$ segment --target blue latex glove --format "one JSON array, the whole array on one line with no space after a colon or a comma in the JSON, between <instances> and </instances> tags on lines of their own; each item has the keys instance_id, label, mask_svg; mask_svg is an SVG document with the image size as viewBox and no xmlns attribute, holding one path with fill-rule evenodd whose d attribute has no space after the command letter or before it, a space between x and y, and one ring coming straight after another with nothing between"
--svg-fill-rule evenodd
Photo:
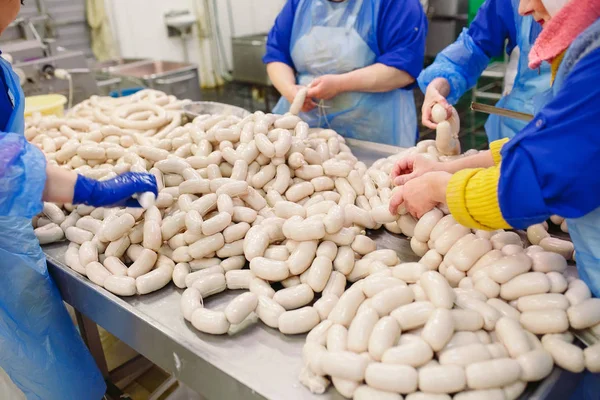
<instances>
[{"instance_id":1,"label":"blue latex glove","mask_svg":"<svg viewBox=\"0 0 600 400\"><path fill-rule=\"evenodd\" d=\"M137 173L129 172L105 181L100 181L92 179L79 175L75 186L73 204L84 204L97 207L111 206L134 207L140 207L139 202L131 195L147 192L151 192L158 196L158 188L155 176L148 173Z\"/></svg>"}]
</instances>

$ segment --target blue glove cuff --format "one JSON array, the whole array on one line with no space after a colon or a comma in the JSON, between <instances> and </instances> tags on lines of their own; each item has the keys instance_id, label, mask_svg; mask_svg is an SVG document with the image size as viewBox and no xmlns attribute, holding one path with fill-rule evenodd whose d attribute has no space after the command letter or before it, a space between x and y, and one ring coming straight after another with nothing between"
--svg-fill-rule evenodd
<instances>
[{"instance_id":1,"label":"blue glove cuff","mask_svg":"<svg viewBox=\"0 0 600 400\"><path fill-rule=\"evenodd\" d=\"M100 181L92 179L79 175L75 185L73 204L84 204L97 207L109 206L126 207L141 207L136 199L131 197L135 194L140 194L146 192L151 192L158 196L158 188L155 176L148 173L137 173L129 172L105 181Z\"/></svg>"},{"instance_id":2,"label":"blue glove cuff","mask_svg":"<svg viewBox=\"0 0 600 400\"><path fill-rule=\"evenodd\" d=\"M83 204L90 205L86 202L91 196L95 189L99 181L86 177L82 175L78 175L74 190L73 200L72 204Z\"/></svg>"}]
</instances>

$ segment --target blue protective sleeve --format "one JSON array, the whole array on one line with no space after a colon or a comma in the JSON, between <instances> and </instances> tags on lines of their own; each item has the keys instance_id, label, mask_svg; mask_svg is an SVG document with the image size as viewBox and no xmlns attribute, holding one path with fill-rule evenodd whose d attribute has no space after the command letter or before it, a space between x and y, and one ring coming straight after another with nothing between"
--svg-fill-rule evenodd
<instances>
[{"instance_id":1,"label":"blue protective sleeve","mask_svg":"<svg viewBox=\"0 0 600 400\"><path fill-rule=\"evenodd\" d=\"M474 86L482 73L488 65L491 58L502 55L506 39L510 40L507 49L510 54L517 43L515 19L511 0L487 0L481 7L468 30L464 30L456 41L438 54L433 64L424 70L418 78L418 84L424 94L427 87L435 78L445 78L449 82L451 90L447 100L454 105L466 91Z\"/></svg>"},{"instance_id":2,"label":"blue protective sleeve","mask_svg":"<svg viewBox=\"0 0 600 400\"><path fill-rule=\"evenodd\" d=\"M46 160L42 152L35 146L27 142L22 134L0 132L0 216L6 216L32 218L41 212L43 207L42 196L46 179Z\"/></svg>"},{"instance_id":3,"label":"blue protective sleeve","mask_svg":"<svg viewBox=\"0 0 600 400\"><path fill-rule=\"evenodd\" d=\"M419 75L423 68L425 47L428 25L426 16L419 1L415 0L398 1L394 0L383 0L381 6L378 17L378 26L377 37L381 54L377 57L376 62L399 69L406 72L416 79Z\"/></svg>"},{"instance_id":4,"label":"blue protective sleeve","mask_svg":"<svg viewBox=\"0 0 600 400\"><path fill-rule=\"evenodd\" d=\"M266 46L266 52L263 58L263 63L267 64L273 62L281 62L286 64L295 69L291 56L291 36L296 9L300 0L287 0L283 8L276 19L274 24L269 33Z\"/></svg>"},{"instance_id":5,"label":"blue protective sleeve","mask_svg":"<svg viewBox=\"0 0 600 400\"><path fill-rule=\"evenodd\" d=\"M515 228L525 228L532 224L541 222L554 214L570 218L577 218L585 215L600 206L600 176L596 165L600 157L600 136L597 131L600 118L600 87L597 83L600 63L600 48L585 56L567 77L556 97L541 110L527 127L503 147L500 179L498 192L501 211L506 221Z\"/></svg>"},{"instance_id":6,"label":"blue protective sleeve","mask_svg":"<svg viewBox=\"0 0 600 400\"><path fill-rule=\"evenodd\" d=\"M134 194L146 192L152 192L156 197L158 194L158 189L156 179L154 175L149 173L140 173L128 172L111 179L103 181L99 181L79 175L75 186L74 193L73 204L84 204L96 207L111 206L141 207L137 200L132 198Z\"/></svg>"}]
</instances>

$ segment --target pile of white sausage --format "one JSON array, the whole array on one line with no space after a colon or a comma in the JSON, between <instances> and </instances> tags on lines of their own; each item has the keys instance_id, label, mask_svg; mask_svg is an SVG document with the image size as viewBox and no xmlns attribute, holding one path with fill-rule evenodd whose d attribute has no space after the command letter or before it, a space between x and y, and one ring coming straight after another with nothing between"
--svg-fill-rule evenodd
<instances>
[{"instance_id":1,"label":"pile of white sausage","mask_svg":"<svg viewBox=\"0 0 600 400\"><path fill-rule=\"evenodd\" d=\"M67 265L93 282L120 296L151 293L172 281L183 290L181 302L182 316L200 331L213 334L235 333L258 320L286 334L308 333L300 381L315 393L324 393L330 382L347 398L428 400L515 399L524 391L527 382L541 380L550 373L555 363L569 371L600 371L600 344L582 350L574 344L569 329L588 329L600 336L600 304L566 261L574 256L572 243L551 237L542 224L527 229L528 248L516 232L470 231L440 209L433 209L418 221L401 209L399 215L389 214L388 205L393 189L389 174L395 161L415 152L442 161L460 157L457 114L448 120L437 109L433 116L440 121L437 138L378 161L370 168L353 156L342 137L332 130L311 129L294 114L276 115L257 112L245 118L223 115L203 115L186 124L180 110L184 102L155 91L144 91L124 99L93 98L75 107L65 118L35 116L27 121L26 137L45 152L49 161L97 179L106 179L127 171L154 173L159 183L159 195L148 209L96 209L86 206L45 204L43 214L34 220L35 232L42 245L67 238L70 242L65 258ZM403 264L394 250L379 249L364 230L382 228L411 238L411 248L422 260ZM226 290L246 290L221 310L205 309L203 299ZM294 102L296 112L303 102Z\"/></svg>"}]
</instances>

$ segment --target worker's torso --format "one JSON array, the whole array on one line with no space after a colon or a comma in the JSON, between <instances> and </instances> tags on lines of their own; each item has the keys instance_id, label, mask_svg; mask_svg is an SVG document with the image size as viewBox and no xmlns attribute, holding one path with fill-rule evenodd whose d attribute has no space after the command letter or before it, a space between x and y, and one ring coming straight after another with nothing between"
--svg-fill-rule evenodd
<instances>
[{"instance_id":1,"label":"worker's torso","mask_svg":"<svg viewBox=\"0 0 600 400\"><path fill-rule=\"evenodd\" d=\"M583 217L567 220L570 235L576 249L576 259L579 275L588 285L596 297L600 296L600 206ZM567 77L581 59L591 52L600 48L600 20L598 20L577 38L568 49L559 69L552 89L544 100L549 101L561 90L568 90L563 84Z\"/></svg>"},{"instance_id":2,"label":"worker's torso","mask_svg":"<svg viewBox=\"0 0 600 400\"><path fill-rule=\"evenodd\" d=\"M297 74L298 84L307 85L316 77L328 74L341 74L372 65L378 56L377 25L380 4L379 0L349 0L337 3L326 0L301 0L296 10L291 36L291 54ZM331 128L348 137L404 146L412 146L416 140L417 129L416 120L416 112L412 91L399 89L384 93L349 92L343 93L328 101L321 102L320 106L311 112L300 115L313 127L322 127ZM283 98L273 111L279 113L286 112L289 108L288 102Z\"/></svg>"},{"instance_id":3,"label":"worker's torso","mask_svg":"<svg viewBox=\"0 0 600 400\"><path fill-rule=\"evenodd\" d=\"M550 66L546 64L535 70L530 70L528 58L532 47L541 31L541 26L533 20L532 16L522 17L518 13L519 0L511 0L517 31L517 44L520 52L514 85L511 92L497 103L498 107L505 108L534 115L537 110L535 106L537 96L550 89ZM505 117L491 116L486 125L486 130L489 140L492 141L506 137L513 137L526 126L525 122Z\"/></svg>"},{"instance_id":4,"label":"worker's torso","mask_svg":"<svg viewBox=\"0 0 600 400\"><path fill-rule=\"evenodd\" d=\"M24 134L24 96L20 84L19 78L14 72L9 62L0 57L0 132L10 132Z\"/></svg>"}]
</instances>

